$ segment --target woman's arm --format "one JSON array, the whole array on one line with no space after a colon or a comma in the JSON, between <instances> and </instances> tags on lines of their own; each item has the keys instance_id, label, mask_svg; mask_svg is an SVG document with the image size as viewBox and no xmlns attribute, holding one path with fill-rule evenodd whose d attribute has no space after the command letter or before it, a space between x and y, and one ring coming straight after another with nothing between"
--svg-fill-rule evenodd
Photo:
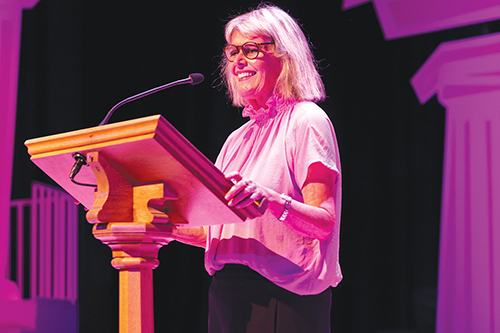
<instances>
[{"instance_id":1,"label":"woman's arm","mask_svg":"<svg viewBox=\"0 0 500 333\"><path fill-rule=\"evenodd\" d=\"M302 235L323 240L327 238L333 229L335 222L335 203L334 198L335 194L332 186L335 182L336 177L336 173L326 167L321 163L313 163L308 170L308 175L301 190L304 198L304 203L293 200L287 218L282 222L296 232ZM251 204L255 201L260 201L262 205L266 205L271 214L278 218L282 215L285 207L284 201L281 197L280 193L257 184L250 180L242 178L240 174L236 172L227 175L228 179L233 180L235 184L226 195L226 199L229 200L229 205L238 208L242 208Z\"/></svg>"},{"instance_id":2,"label":"woman's arm","mask_svg":"<svg viewBox=\"0 0 500 333\"><path fill-rule=\"evenodd\" d=\"M205 248L206 246L207 231L208 227L179 228L173 226L172 235L172 239L186 244L200 247Z\"/></svg>"}]
</instances>

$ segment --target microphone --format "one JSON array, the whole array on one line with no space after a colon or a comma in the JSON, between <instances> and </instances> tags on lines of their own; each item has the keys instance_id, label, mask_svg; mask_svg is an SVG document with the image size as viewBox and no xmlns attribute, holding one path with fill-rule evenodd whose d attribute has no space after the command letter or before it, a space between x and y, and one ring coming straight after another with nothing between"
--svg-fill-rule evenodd
<instances>
[{"instance_id":1,"label":"microphone","mask_svg":"<svg viewBox=\"0 0 500 333\"><path fill-rule=\"evenodd\" d=\"M125 104L146 96L173 86L190 83L192 85L196 85L200 83L204 80L204 76L199 73L191 73L188 78L183 79L166 84L149 90L130 97L123 100L118 103L108 112L106 116L99 125L100 126L107 124L111 116L116 109L121 106ZM73 156L75 160L75 162L72 167L69 177L72 182L78 185L96 187L98 185L80 183L74 180L74 177L78 174L80 170L83 165L87 165L86 157L79 153L75 153Z\"/></svg>"},{"instance_id":2,"label":"microphone","mask_svg":"<svg viewBox=\"0 0 500 333\"><path fill-rule=\"evenodd\" d=\"M204 76L202 74L198 73L193 73L189 75L189 77L191 80L191 85L196 85L200 83L204 80Z\"/></svg>"},{"instance_id":3,"label":"microphone","mask_svg":"<svg viewBox=\"0 0 500 333\"><path fill-rule=\"evenodd\" d=\"M79 153L75 153L74 152L73 157L75 159L75 163L73 165L69 175L70 180L74 183L78 185L84 186L97 187L97 185L91 184L81 183L77 181L74 179L81 169L82 165L88 165L86 161L86 157L83 154Z\"/></svg>"},{"instance_id":4,"label":"microphone","mask_svg":"<svg viewBox=\"0 0 500 333\"><path fill-rule=\"evenodd\" d=\"M127 98L121 101L111 108L104 119L103 119L99 125L100 126L107 124L111 116L116 109L121 106L125 104L154 93L177 85L185 84L189 83L192 85L196 85L200 83L204 80L204 76L199 73L191 73L188 78L182 79L151 89L133 96Z\"/></svg>"}]
</instances>

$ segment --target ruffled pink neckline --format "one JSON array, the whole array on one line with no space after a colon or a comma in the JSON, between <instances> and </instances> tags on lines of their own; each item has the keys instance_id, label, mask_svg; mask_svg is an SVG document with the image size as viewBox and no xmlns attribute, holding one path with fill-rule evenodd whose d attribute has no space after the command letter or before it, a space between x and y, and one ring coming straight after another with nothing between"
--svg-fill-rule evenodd
<instances>
[{"instance_id":1,"label":"ruffled pink neckline","mask_svg":"<svg viewBox=\"0 0 500 333\"><path fill-rule=\"evenodd\" d=\"M272 117L293 105L297 102L294 98L285 100L281 95L275 94L268 99L265 103L266 107L262 107L257 110L251 105L249 104L245 107L242 113L242 117L250 117L251 120L258 122L272 118Z\"/></svg>"}]
</instances>

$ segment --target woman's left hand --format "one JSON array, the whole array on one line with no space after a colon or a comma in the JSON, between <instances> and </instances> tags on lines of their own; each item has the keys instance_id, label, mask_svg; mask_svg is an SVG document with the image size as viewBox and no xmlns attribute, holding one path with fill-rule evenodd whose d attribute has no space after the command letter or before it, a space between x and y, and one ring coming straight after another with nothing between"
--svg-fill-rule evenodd
<instances>
[{"instance_id":1,"label":"woman's left hand","mask_svg":"<svg viewBox=\"0 0 500 333\"><path fill-rule=\"evenodd\" d=\"M226 178L234 183L230 190L226 193L225 198L228 202L228 205L239 209L246 207L256 202L259 204L259 207L265 209L267 206L267 200L270 190L258 184L251 180L242 177L239 172L232 172L226 175Z\"/></svg>"},{"instance_id":2,"label":"woman's left hand","mask_svg":"<svg viewBox=\"0 0 500 333\"><path fill-rule=\"evenodd\" d=\"M310 165L308 171L308 175L301 190L304 199L303 203L294 199L288 209L288 217L281 222L299 234L321 240L327 239L334 228L336 222L335 209L335 194L333 186L336 181L337 173L318 162ZM239 208L243 208L248 206L255 202L259 205L259 210L262 214L266 211L277 218L281 217L285 208L285 204L279 193L273 190L256 183L251 180L243 178L238 172L233 172L226 175L227 179L231 180L234 184L226 194L225 199L229 201L227 205Z\"/></svg>"}]
</instances>

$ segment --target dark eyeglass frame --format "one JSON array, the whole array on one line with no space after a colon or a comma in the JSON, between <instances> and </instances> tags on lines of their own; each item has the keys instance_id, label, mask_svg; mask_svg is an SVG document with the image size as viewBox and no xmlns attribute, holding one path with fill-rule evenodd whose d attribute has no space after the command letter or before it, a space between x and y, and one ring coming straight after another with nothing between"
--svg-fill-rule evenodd
<instances>
[{"instance_id":1,"label":"dark eyeglass frame","mask_svg":"<svg viewBox=\"0 0 500 333\"><path fill-rule=\"evenodd\" d=\"M263 43L251 42L247 42L239 46L231 44L227 45L224 49L223 51L224 55L228 61L233 62L240 51L241 50L246 58L251 60L257 58L261 51L260 46L265 45L273 45L276 43L274 42L267 42ZM250 57L245 53L244 48L247 45L253 45L257 46L258 51L254 57ZM237 51L237 53L231 57L227 55L227 50L231 47L235 47ZM233 58L233 60L230 59Z\"/></svg>"}]
</instances>

